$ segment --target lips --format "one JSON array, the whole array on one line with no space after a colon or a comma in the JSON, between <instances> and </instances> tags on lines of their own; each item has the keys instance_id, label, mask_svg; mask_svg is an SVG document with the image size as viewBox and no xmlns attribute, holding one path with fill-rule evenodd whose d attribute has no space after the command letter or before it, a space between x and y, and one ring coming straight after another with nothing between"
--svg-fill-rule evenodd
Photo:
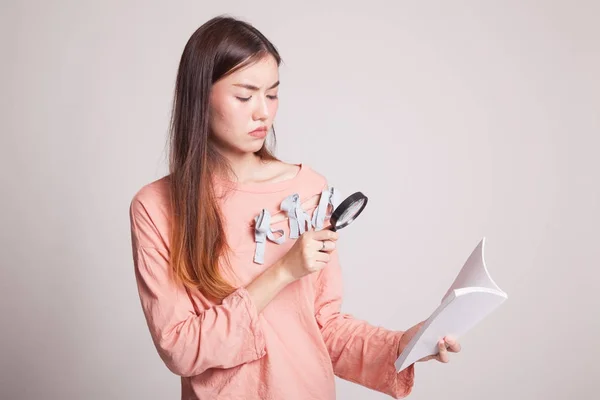
<instances>
[{"instance_id":1,"label":"lips","mask_svg":"<svg viewBox=\"0 0 600 400\"><path fill-rule=\"evenodd\" d=\"M250 132L251 133L266 132L267 130L267 128L265 127L260 127Z\"/></svg>"},{"instance_id":2,"label":"lips","mask_svg":"<svg viewBox=\"0 0 600 400\"><path fill-rule=\"evenodd\" d=\"M267 136L267 128L265 127L260 127L250 132L249 135L253 137L261 139Z\"/></svg>"}]
</instances>

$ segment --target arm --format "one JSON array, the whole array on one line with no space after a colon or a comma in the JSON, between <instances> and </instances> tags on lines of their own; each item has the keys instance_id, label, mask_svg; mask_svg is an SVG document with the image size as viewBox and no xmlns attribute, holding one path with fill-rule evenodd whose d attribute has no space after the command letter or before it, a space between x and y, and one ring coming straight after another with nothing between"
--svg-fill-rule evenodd
<instances>
[{"instance_id":1,"label":"arm","mask_svg":"<svg viewBox=\"0 0 600 400\"><path fill-rule=\"evenodd\" d=\"M270 268L246 288L240 288L223 300L221 304L199 310L195 309L188 292L182 285L175 284L171 278L171 272L167 250L157 228L141 203L135 201L131 203L130 214L133 255L136 281L143 311L154 344L161 358L172 372L181 376L195 376L210 368L230 368L259 359L265 355L265 342L258 313L283 286L278 269Z\"/></svg>"},{"instance_id":2,"label":"arm","mask_svg":"<svg viewBox=\"0 0 600 400\"><path fill-rule=\"evenodd\" d=\"M331 260L316 278L316 289L315 308L316 318L331 358L335 374L339 377L362 385L369 388L389 395L395 398L401 398L406 396L411 392L414 382L414 364L399 373L396 372L394 363L397 357L399 344L404 332L398 331L390 331L380 327L373 326L364 321L355 319L350 315L341 313L342 293L342 276L337 251L332 251Z\"/></svg>"}]
</instances>

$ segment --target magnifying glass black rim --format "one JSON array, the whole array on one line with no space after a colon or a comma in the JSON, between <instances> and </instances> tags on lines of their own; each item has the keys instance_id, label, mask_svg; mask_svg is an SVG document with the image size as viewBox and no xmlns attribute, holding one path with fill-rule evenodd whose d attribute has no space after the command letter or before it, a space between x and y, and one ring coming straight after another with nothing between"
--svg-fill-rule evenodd
<instances>
[{"instance_id":1,"label":"magnifying glass black rim","mask_svg":"<svg viewBox=\"0 0 600 400\"><path fill-rule=\"evenodd\" d=\"M331 226L331 230L334 231L343 228L353 222L356 217L363 211L367 204L368 198L360 191L353 194L348 197L341 203L337 207L332 214L330 221L332 222ZM360 208L354 215L351 219L345 222L341 225L337 226L337 221L348 208L355 202L360 200L364 200Z\"/></svg>"}]
</instances>

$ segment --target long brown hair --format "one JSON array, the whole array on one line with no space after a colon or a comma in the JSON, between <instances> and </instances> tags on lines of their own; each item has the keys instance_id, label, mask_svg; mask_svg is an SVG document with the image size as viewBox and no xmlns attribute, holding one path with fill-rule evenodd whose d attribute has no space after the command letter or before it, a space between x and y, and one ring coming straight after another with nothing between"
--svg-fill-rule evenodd
<instances>
[{"instance_id":1,"label":"long brown hair","mask_svg":"<svg viewBox=\"0 0 600 400\"><path fill-rule=\"evenodd\" d=\"M225 237L221 214L212 178L215 173L231 173L231 168L224 157L217 151L211 138L209 119L209 98L212 85L221 78L268 55L272 55L280 66L282 60L274 45L260 32L248 23L223 14L206 22L193 33L185 46L178 69L170 127L170 148L169 159L172 214L170 262L176 279L187 287L200 290L207 297L222 299L234 291L235 287L225 279L219 265L223 256L228 261L227 255L230 250ZM276 160L266 142L256 154L264 160Z\"/></svg>"}]
</instances>

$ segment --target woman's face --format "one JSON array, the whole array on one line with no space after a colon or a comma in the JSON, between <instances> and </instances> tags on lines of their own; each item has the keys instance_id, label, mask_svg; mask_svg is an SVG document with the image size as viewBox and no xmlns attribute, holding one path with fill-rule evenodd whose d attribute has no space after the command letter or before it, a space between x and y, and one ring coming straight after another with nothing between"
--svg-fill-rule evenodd
<instances>
[{"instance_id":1,"label":"woman's face","mask_svg":"<svg viewBox=\"0 0 600 400\"><path fill-rule=\"evenodd\" d=\"M242 154L259 151L266 139L266 133L270 130L278 108L278 94L279 76L277 62L273 56L269 55L254 63L249 65L219 80L213 85L210 97L210 120L211 136L220 150L227 154ZM266 128L265 132L250 134L256 128Z\"/></svg>"}]
</instances>

